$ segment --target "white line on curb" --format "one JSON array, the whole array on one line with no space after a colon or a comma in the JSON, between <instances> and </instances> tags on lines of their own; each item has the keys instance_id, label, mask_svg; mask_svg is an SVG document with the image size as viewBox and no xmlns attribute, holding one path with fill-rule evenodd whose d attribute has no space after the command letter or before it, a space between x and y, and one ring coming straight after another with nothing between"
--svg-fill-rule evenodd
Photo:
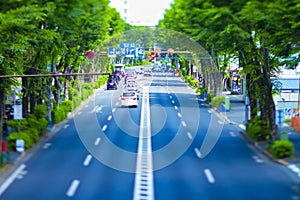
<instances>
[{"instance_id":1,"label":"white line on curb","mask_svg":"<svg viewBox=\"0 0 300 200\"><path fill-rule=\"evenodd\" d=\"M66 194L68 194L66 195L70 197L74 196L75 193L80 183L80 181L75 179L75 181L74 179L70 186Z\"/></svg>"},{"instance_id":2,"label":"white line on curb","mask_svg":"<svg viewBox=\"0 0 300 200\"><path fill-rule=\"evenodd\" d=\"M83 164L84 166L88 166L92 158L93 157L89 154L90 155L87 155L85 159Z\"/></svg>"},{"instance_id":3,"label":"white line on curb","mask_svg":"<svg viewBox=\"0 0 300 200\"><path fill-rule=\"evenodd\" d=\"M206 176L209 183L214 183L215 181L215 180L210 170L209 169L205 169L204 172Z\"/></svg>"}]
</instances>

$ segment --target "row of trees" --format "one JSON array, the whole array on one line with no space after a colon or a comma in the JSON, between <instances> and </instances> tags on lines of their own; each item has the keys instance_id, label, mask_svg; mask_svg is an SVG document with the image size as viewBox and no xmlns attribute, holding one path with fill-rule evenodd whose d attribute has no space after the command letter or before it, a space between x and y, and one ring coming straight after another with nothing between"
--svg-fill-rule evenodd
<instances>
[{"instance_id":1,"label":"row of trees","mask_svg":"<svg viewBox=\"0 0 300 200\"><path fill-rule=\"evenodd\" d=\"M295 53L299 52L300 32L300 4L299 0L210 0L175 0L170 9L166 10L164 18L159 23L160 27L172 29L187 34L201 44L215 61L217 68L220 72L224 72L229 66L229 59L234 58L238 58L240 67L242 67L247 81L247 93L250 98L251 116L253 119L260 111L260 118L266 122L266 126L270 131L270 139L274 140L278 138L278 131L275 122L275 107L272 96L272 83L270 78L278 71L278 66L285 64L289 67L294 67L299 58L288 63L280 63L280 58L286 58Z\"/></svg>"},{"instance_id":2,"label":"row of trees","mask_svg":"<svg viewBox=\"0 0 300 200\"><path fill-rule=\"evenodd\" d=\"M4 2L0 2L0 75L10 75L60 73L80 72L80 67L86 58L86 52L91 49L94 49L99 43L115 34L121 33L129 26L121 18L119 13L113 8L109 7L109 0L28 0L24 1L14 0L9 0ZM33 114L36 106L42 103L46 103L48 108L48 116L51 120L51 104L59 104L62 91L67 92L68 84L73 84L65 77L55 77L53 81L53 77L45 77L33 78L25 77L21 79L9 78L0 78L0 133L2 133L2 128L4 112L5 96L12 94L12 87L21 85L22 89L21 94L23 109L23 117L27 118L29 114ZM55 101L50 101L53 96Z\"/></svg>"}]
</instances>

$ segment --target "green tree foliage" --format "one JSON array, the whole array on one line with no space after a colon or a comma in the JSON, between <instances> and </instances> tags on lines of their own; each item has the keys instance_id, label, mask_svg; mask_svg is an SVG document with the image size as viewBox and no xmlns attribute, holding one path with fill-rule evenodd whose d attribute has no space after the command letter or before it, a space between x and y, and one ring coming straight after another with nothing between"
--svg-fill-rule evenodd
<instances>
[{"instance_id":1,"label":"green tree foliage","mask_svg":"<svg viewBox=\"0 0 300 200\"><path fill-rule=\"evenodd\" d=\"M265 121L270 130L270 138L275 140L278 139L278 133L275 121L275 108L272 96L272 84L270 78L278 68L279 64L279 59L288 57L293 54L299 52L299 35L300 16L298 12L300 5L298 0L277 0L273 1L265 0L261 1L255 0L248 1L242 0L223 1L211 0L176 0L171 8L167 10L163 20L160 21L160 26L180 31L185 33L192 37L208 50L210 54L215 60L217 64L218 70L223 71L227 69L229 58L238 57L240 65L243 69L243 73L247 78L247 87L251 105L251 114L254 118L257 114L257 110L261 111L260 119ZM203 75L206 80L215 76L209 71L203 71ZM298 60L294 60L287 65L293 67L299 60L299 56ZM176 24L177 20L181 22ZM222 57L223 61L219 62Z\"/></svg>"}]
</instances>

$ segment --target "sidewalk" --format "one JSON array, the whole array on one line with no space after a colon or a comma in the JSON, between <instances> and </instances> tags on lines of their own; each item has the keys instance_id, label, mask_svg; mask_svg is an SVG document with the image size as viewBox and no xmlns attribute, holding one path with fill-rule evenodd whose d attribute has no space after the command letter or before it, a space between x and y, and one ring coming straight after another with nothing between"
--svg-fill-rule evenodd
<instances>
[{"instance_id":1,"label":"sidewalk","mask_svg":"<svg viewBox=\"0 0 300 200\"><path fill-rule=\"evenodd\" d=\"M242 136L249 142L253 144L256 148L258 150L269 158L280 163L286 165L291 166L293 166L289 168L294 168L293 171L297 173L300 177L300 133L297 132L291 128L287 125L284 125L281 129L280 127L280 132L284 132L288 133L288 135L289 141L293 143L294 147L294 155L292 158L288 158L277 160L273 159L272 155L267 152L266 151L267 143L265 142L259 143L255 143L246 135L245 128L244 123L245 125L245 103L243 99L242 95L229 95L230 99L231 106L231 110L229 112L225 112L221 113L222 115L226 117L228 122L232 124L238 125L242 130L241 131ZM298 169L295 168L297 167Z\"/></svg>"}]
</instances>

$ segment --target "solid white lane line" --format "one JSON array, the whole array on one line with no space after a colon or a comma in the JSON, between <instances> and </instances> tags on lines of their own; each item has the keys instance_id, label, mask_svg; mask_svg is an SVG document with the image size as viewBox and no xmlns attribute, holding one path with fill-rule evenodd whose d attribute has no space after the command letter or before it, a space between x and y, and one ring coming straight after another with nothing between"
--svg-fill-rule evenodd
<instances>
[{"instance_id":1,"label":"solid white lane line","mask_svg":"<svg viewBox=\"0 0 300 200\"><path fill-rule=\"evenodd\" d=\"M112 110L113 114L116 110L116 108L113 108Z\"/></svg>"},{"instance_id":2,"label":"solid white lane line","mask_svg":"<svg viewBox=\"0 0 300 200\"><path fill-rule=\"evenodd\" d=\"M177 110L179 108L176 106L174 106L174 109Z\"/></svg>"},{"instance_id":3,"label":"solid white lane line","mask_svg":"<svg viewBox=\"0 0 300 200\"><path fill-rule=\"evenodd\" d=\"M0 187L0 197L4 192L13 182L25 168L26 166L27 165L23 164L21 165L13 172L11 176L8 177L5 181Z\"/></svg>"},{"instance_id":4,"label":"solid white lane line","mask_svg":"<svg viewBox=\"0 0 300 200\"><path fill-rule=\"evenodd\" d=\"M192 138L193 138L191 133L189 132L187 132L187 134L188 138L192 140Z\"/></svg>"},{"instance_id":5,"label":"solid white lane line","mask_svg":"<svg viewBox=\"0 0 300 200\"><path fill-rule=\"evenodd\" d=\"M67 124L65 125L64 126L65 129L69 127L69 124Z\"/></svg>"},{"instance_id":6,"label":"solid white lane line","mask_svg":"<svg viewBox=\"0 0 300 200\"><path fill-rule=\"evenodd\" d=\"M107 119L109 122L112 118L112 115L109 115Z\"/></svg>"},{"instance_id":7,"label":"solid white lane line","mask_svg":"<svg viewBox=\"0 0 300 200\"><path fill-rule=\"evenodd\" d=\"M181 113L177 113L178 117L182 118L180 117L182 117Z\"/></svg>"},{"instance_id":8,"label":"solid white lane line","mask_svg":"<svg viewBox=\"0 0 300 200\"><path fill-rule=\"evenodd\" d=\"M104 125L102 129L103 132L106 131L107 127L107 125Z\"/></svg>"},{"instance_id":9,"label":"solid white lane line","mask_svg":"<svg viewBox=\"0 0 300 200\"><path fill-rule=\"evenodd\" d=\"M202 158L200 157L202 156L200 150L197 148L194 149L194 150L198 158Z\"/></svg>"},{"instance_id":10,"label":"solid white lane line","mask_svg":"<svg viewBox=\"0 0 300 200\"><path fill-rule=\"evenodd\" d=\"M215 182L215 178L214 177L209 169L205 169L204 172L206 176L209 183L214 183Z\"/></svg>"},{"instance_id":11,"label":"solid white lane line","mask_svg":"<svg viewBox=\"0 0 300 200\"><path fill-rule=\"evenodd\" d=\"M182 123L183 127L186 127L187 125L185 121L180 122Z\"/></svg>"},{"instance_id":12,"label":"solid white lane line","mask_svg":"<svg viewBox=\"0 0 300 200\"><path fill-rule=\"evenodd\" d=\"M92 158L93 157L89 154L90 155L87 155L83 163L84 166L88 166Z\"/></svg>"},{"instance_id":13,"label":"solid white lane line","mask_svg":"<svg viewBox=\"0 0 300 200\"><path fill-rule=\"evenodd\" d=\"M101 138L99 137L97 138L96 139L94 145L97 146L98 146L101 140Z\"/></svg>"},{"instance_id":14,"label":"solid white lane line","mask_svg":"<svg viewBox=\"0 0 300 200\"><path fill-rule=\"evenodd\" d=\"M70 186L66 194L66 195L70 197L74 196L75 193L80 183L80 181L76 179L74 180L73 181Z\"/></svg>"}]
</instances>

